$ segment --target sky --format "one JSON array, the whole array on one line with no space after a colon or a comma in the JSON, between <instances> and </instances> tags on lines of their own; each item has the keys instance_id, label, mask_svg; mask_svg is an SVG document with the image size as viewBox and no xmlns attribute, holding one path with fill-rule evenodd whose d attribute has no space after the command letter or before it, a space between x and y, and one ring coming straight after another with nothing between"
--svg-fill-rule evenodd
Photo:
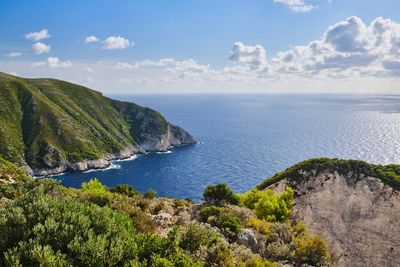
<instances>
[{"instance_id":1,"label":"sky","mask_svg":"<svg viewBox=\"0 0 400 267\"><path fill-rule=\"evenodd\" d=\"M400 93L400 1L396 0L188 0L148 0L144 1L126 0L35 0L1 0L0 5L0 71L29 78L48 77L61 79L76 83L110 94L159 93L311 93Z\"/></svg>"}]
</instances>

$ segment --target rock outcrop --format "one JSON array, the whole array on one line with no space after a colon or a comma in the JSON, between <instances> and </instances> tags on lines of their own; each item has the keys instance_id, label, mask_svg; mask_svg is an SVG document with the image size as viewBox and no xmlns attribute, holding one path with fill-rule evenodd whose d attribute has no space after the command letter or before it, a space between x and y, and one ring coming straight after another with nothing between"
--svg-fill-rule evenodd
<instances>
[{"instance_id":1,"label":"rock outcrop","mask_svg":"<svg viewBox=\"0 0 400 267\"><path fill-rule=\"evenodd\" d=\"M342 173L330 168L317 170L297 170L301 177L294 178L288 177L275 182L267 187L276 191L282 191L287 185L295 189L295 205L294 209L296 217L304 221L314 233L322 236L330 247L336 258L338 266L400 266L400 207L400 195L398 191L384 182L380 178L368 176L361 172L350 171L346 173Z\"/></svg>"}]
</instances>

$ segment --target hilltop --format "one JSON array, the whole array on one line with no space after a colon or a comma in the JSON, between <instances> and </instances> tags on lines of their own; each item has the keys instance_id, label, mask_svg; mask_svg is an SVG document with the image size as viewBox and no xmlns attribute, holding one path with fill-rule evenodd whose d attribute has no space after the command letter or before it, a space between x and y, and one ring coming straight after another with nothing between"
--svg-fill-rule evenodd
<instances>
[{"instance_id":1,"label":"hilltop","mask_svg":"<svg viewBox=\"0 0 400 267\"><path fill-rule=\"evenodd\" d=\"M101 93L76 84L54 79L28 79L0 73L0 156L24 168L35 175L45 175L69 171L80 171L92 168L100 168L108 166L111 159L126 158L136 153L142 153L146 151L165 151L172 146L195 143L194 138L183 129L170 123L157 111L131 103L118 101L105 97Z\"/></svg>"}]
</instances>

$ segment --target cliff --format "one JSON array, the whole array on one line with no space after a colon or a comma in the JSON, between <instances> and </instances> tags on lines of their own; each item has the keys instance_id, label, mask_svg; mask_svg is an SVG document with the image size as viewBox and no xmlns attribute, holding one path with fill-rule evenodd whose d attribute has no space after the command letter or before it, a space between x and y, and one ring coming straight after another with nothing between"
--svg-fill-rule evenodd
<instances>
[{"instance_id":1,"label":"cliff","mask_svg":"<svg viewBox=\"0 0 400 267\"><path fill-rule=\"evenodd\" d=\"M0 156L24 168L33 175L41 176L68 171L80 171L92 168L100 168L107 167L112 159L126 158L136 153L142 153L148 151L164 151L175 145L196 143L194 138L182 128L171 124L158 112L132 103L123 102L110 99L98 92L75 84L53 79L27 79L0 73Z\"/></svg>"},{"instance_id":2,"label":"cliff","mask_svg":"<svg viewBox=\"0 0 400 267\"><path fill-rule=\"evenodd\" d=\"M314 159L296 165L268 180L259 186L260 189L270 188L278 192L282 190L287 186L291 186L295 191L295 201L294 212L298 218L304 221L312 232L322 236L336 257L338 266L400 266L400 238L398 234L400 230L400 196L398 190L398 177L399 173L397 165L380 166L358 161L351 161L332 159Z\"/></svg>"}]
</instances>

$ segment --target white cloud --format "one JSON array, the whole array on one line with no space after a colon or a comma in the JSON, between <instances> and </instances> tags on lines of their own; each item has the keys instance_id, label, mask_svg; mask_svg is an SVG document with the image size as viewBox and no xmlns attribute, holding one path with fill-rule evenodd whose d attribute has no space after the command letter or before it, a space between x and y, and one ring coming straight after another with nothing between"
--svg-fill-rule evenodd
<instances>
[{"instance_id":1,"label":"white cloud","mask_svg":"<svg viewBox=\"0 0 400 267\"><path fill-rule=\"evenodd\" d=\"M367 28L360 18L354 16L329 27L324 36L325 42L333 46L334 49L340 52L361 52L366 51L368 43L368 37Z\"/></svg>"},{"instance_id":2,"label":"white cloud","mask_svg":"<svg viewBox=\"0 0 400 267\"><path fill-rule=\"evenodd\" d=\"M266 63L266 52L264 48L260 45L250 46L252 45L246 45L241 42L236 42L233 46L231 55L229 59L234 62L239 62L248 64L252 69L256 69L261 67L265 65Z\"/></svg>"},{"instance_id":3,"label":"white cloud","mask_svg":"<svg viewBox=\"0 0 400 267\"><path fill-rule=\"evenodd\" d=\"M290 9L295 12L299 13L303 13L308 12L316 8L316 6L315 5L306 3L304 0L272 0L276 3L279 3L285 5Z\"/></svg>"},{"instance_id":4,"label":"white cloud","mask_svg":"<svg viewBox=\"0 0 400 267\"><path fill-rule=\"evenodd\" d=\"M87 43L98 42L99 40L96 36L92 35L90 36L88 36L86 37L84 42Z\"/></svg>"},{"instance_id":5,"label":"white cloud","mask_svg":"<svg viewBox=\"0 0 400 267\"><path fill-rule=\"evenodd\" d=\"M50 52L51 46L40 42L36 42L36 43L32 45L32 49L34 53L39 55L41 54Z\"/></svg>"},{"instance_id":6,"label":"white cloud","mask_svg":"<svg viewBox=\"0 0 400 267\"><path fill-rule=\"evenodd\" d=\"M319 40L315 40L304 46L296 46L292 49L288 51L278 53L272 60L272 65L276 74L293 73L302 76L319 75L322 77L343 77L369 76L396 75L396 72L391 71L397 65L393 62L400 62L400 24L388 19L377 18L367 25L358 17L353 16L348 18L333 25L328 28Z\"/></svg>"},{"instance_id":7,"label":"white cloud","mask_svg":"<svg viewBox=\"0 0 400 267\"><path fill-rule=\"evenodd\" d=\"M134 46L134 42L131 42L127 39L123 37L119 36L111 36L106 39L106 40L102 42L102 48L105 49L124 49L129 47L130 46Z\"/></svg>"},{"instance_id":8,"label":"white cloud","mask_svg":"<svg viewBox=\"0 0 400 267\"><path fill-rule=\"evenodd\" d=\"M117 65L116 63L115 68L120 69L132 69L134 66L131 64L124 62L117 62Z\"/></svg>"},{"instance_id":9,"label":"white cloud","mask_svg":"<svg viewBox=\"0 0 400 267\"><path fill-rule=\"evenodd\" d=\"M60 68L70 67L72 66L72 62L70 61L60 61L58 57L48 57L47 62L48 67L51 68L57 68L62 67Z\"/></svg>"},{"instance_id":10,"label":"white cloud","mask_svg":"<svg viewBox=\"0 0 400 267\"><path fill-rule=\"evenodd\" d=\"M44 29L38 32L33 32L26 34L25 33L25 38L32 41L39 41L50 37L50 35L47 29Z\"/></svg>"},{"instance_id":11,"label":"white cloud","mask_svg":"<svg viewBox=\"0 0 400 267\"><path fill-rule=\"evenodd\" d=\"M357 17L351 17L334 24L321 33L320 38L311 41L305 45L298 45L267 58L265 48L261 45L251 45L241 42L234 43L231 51L229 64L218 68L191 58L184 59L166 58L155 60L127 61L73 61L62 61L57 58L49 58L45 61L34 63L8 59L0 62L1 71L16 71L20 74L36 77L53 77L89 85L95 89L111 92L126 93L139 92L143 93L156 92L263 92L267 91L314 92L328 91L333 92L356 92L398 92L398 85L400 81L400 24L388 19L378 18L367 24Z\"/></svg>"},{"instance_id":12,"label":"white cloud","mask_svg":"<svg viewBox=\"0 0 400 267\"><path fill-rule=\"evenodd\" d=\"M62 61L57 57L48 57L46 61L42 61L33 63L31 66L34 67L45 67L45 66L49 68L68 68L72 67L72 62L70 61Z\"/></svg>"},{"instance_id":13,"label":"white cloud","mask_svg":"<svg viewBox=\"0 0 400 267\"><path fill-rule=\"evenodd\" d=\"M5 56L13 58L14 57L18 57L22 55L22 53L20 52L11 52L6 54L5 55Z\"/></svg>"}]
</instances>

